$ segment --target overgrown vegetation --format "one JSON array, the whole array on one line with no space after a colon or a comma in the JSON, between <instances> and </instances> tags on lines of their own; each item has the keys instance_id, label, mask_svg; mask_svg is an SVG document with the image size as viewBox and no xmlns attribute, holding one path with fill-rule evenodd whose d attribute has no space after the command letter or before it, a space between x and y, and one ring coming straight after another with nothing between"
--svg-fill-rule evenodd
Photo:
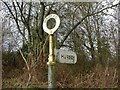
<instances>
[{"instance_id":1,"label":"overgrown vegetation","mask_svg":"<svg viewBox=\"0 0 120 90\"><path fill-rule=\"evenodd\" d=\"M42 26L44 18L48 15L52 13L58 14L61 20L61 24L58 30L54 35L55 44L55 48L69 50L74 51L77 55L77 63L73 65L71 64L64 64L56 63L56 82L58 88L117 88L119 84L118 79L119 79L118 74L118 66L119 46L120 46L118 34L119 32L118 25L119 27L119 21L118 23L119 18L117 14L118 12L118 8L119 2L115 3L110 2L105 0L105 1L98 3L88 3L82 2L76 3L62 2L64 3L42 2L37 3L29 2L2 2L2 7L1 12L4 12L2 17L3 37L3 53L2 57L3 67L3 88L37 88L35 87L42 88L47 88L48 83L47 82L47 71L48 65L47 67L48 55L48 36L43 30ZM50 21L49 27L52 27L54 21Z\"/></svg>"},{"instance_id":2,"label":"overgrown vegetation","mask_svg":"<svg viewBox=\"0 0 120 90\"><path fill-rule=\"evenodd\" d=\"M101 88L117 88L118 86L118 72L116 66L117 68L117 62L115 61L109 61L106 67L103 67L101 64L97 63L96 64L93 68L92 64L94 62L88 61L81 61L81 63L80 64L72 65L60 64L56 64L56 79L57 87L62 88L96 88L94 87ZM19 60L22 60L21 58L19 59L17 59L16 66L10 66L8 62L7 66L5 66L3 62L4 69L3 67L3 87L6 88L24 88L26 84L28 75L28 73L24 66L24 65L19 63ZM38 66L36 69L36 72L35 72L29 85L29 87L34 88L34 87L43 88L47 88L47 64L46 66L44 65L45 67ZM15 64L10 63L13 65ZM23 61L21 62L25 63ZM17 65L21 64L20 65L20 66Z\"/></svg>"}]
</instances>

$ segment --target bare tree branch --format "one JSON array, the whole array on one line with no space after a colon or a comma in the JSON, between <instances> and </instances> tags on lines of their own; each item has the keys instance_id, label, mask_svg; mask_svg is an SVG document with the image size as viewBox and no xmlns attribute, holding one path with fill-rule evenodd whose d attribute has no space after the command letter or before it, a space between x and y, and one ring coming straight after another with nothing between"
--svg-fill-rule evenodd
<instances>
[{"instance_id":1,"label":"bare tree branch","mask_svg":"<svg viewBox=\"0 0 120 90\"><path fill-rule=\"evenodd\" d=\"M120 3L113 5L105 8L99 11L94 13L88 14L79 21L72 29L68 31L68 32L65 36L63 40L61 42L58 48L62 48L61 47L65 41L74 29L82 23L86 18L100 13L107 9L114 7L119 5Z\"/></svg>"},{"instance_id":2,"label":"bare tree branch","mask_svg":"<svg viewBox=\"0 0 120 90\"><path fill-rule=\"evenodd\" d=\"M20 33L23 37L27 43L28 43L28 42L25 36L21 31L18 21L17 17L17 13L16 15L16 18L14 15L12 11L6 2L2 1L8 9L10 13L15 21L18 29ZM14 12L16 13L18 12ZM14 6L14 8L15 8L15 7Z\"/></svg>"}]
</instances>

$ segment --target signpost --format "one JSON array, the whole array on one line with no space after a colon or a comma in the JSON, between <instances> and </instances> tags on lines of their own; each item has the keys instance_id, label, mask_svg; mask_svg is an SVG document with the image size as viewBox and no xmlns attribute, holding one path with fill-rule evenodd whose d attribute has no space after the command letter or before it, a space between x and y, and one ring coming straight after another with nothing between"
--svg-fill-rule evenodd
<instances>
[{"instance_id":1,"label":"signpost","mask_svg":"<svg viewBox=\"0 0 120 90\"><path fill-rule=\"evenodd\" d=\"M55 88L56 87L55 78L55 66L54 53L54 46L53 37L53 33L56 31L60 24L60 18L55 14L51 14L49 15L44 19L43 26L44 31L49 34L49 59L48 60L50 61L47 62L48 66L48 88ZM55 19L56 23L55 27L51 29L48 29L47 25L47 21L52 18Z\"/></svg>"},{"instance_id":2,"label":"signpost","mask_svg":"<svg viewBox=\"0 0 120 90\"><path fill-rule=\"evenodd\" d=\"M43 28L45 32L49 34L49 56L47 64L48 66L48 88L56 88L55 77L55 57L54 59L55 55L58 60L56 61L60 63L75 64L77 61L77 56L75 52L71 51L59 50L55 50L55 54L54 52L54 48L53 35L54 33L58 28L60 24L60 18L55 14L51 14L49 15L44 19L43 24ZM48 29L47 24L48 20L52 18L55 19L56 23L55 27L51 29Z\"/></svg>"}]
</instances>

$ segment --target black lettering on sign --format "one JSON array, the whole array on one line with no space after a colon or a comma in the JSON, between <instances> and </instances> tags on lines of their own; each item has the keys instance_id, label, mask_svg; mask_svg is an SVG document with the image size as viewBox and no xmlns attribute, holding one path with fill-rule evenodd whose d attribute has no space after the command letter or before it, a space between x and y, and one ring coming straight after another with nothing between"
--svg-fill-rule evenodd
<instances>
[{"instance_id":1,"label":"black lettering on sign","mask_svg":"<svg viewBox=\"0 0 120 90\"><path fill-rule=\"evenodd\" d=\"M66 56L65 55L61 55L62 60L63 59L66 59Z\"/></svg>"},{"instance_id":2,"label":"black lettering on sign","mask_svg":"<svg viewBox=\"0 0 120 90\"><path fill-rule=\"evenodd\" d=\"M71 55L69 55L69 59L71 60Z\"/></svg>"},{"instance_id":3,"label":"black lettering on sign","mask_svg":"<svg viewBox=\"0 0 120 90\"><path fill-rule=\"evenodd\" d=\"M75 56L71 55L64 55L62 54L60 55L62 60L63 59L69 60L69 63L74 63Z\"/></svg>"},{"instance_id":4,"label":"black lettering on sign","mask_svg":"<svg viewBox=\"0 0 120 90\"><path fill-rule=\"evenodd\" d=\"M72 60L72 56L70 54L70 60Z\"/></svg>"},{"instance_id":5,"label":"black lettering on sign","mask_svg":"<svg viewBox=\"0 0 120 90\"><path fill-rule=\"evenodd\" d=\"M69 59L69 55L67 55L67 59Z\"/></svg>"},{"instance_id":6,"label":"black lettering on sign","mask_svg":"<svg viewBox=\"0 0 120 90\"><path fill-rule=\"evenodd\" d=\"M62 56L61 54L61 58L64 58L63 54Z\"/></svg>"},{"instance_id":7,"label":"black lettering on sign","mask_svg":"<svg viewBox=\"0 0 120 90\"><path fill-rule=\"evenodd\" d=\"M66 59L66 56L64 56L64 59Z\"/></svg>"},{"instance_id":8,"label":"black lettering on sign","mask_svg":"<svg viewBox=\"0 0 120 90\"><path fill-rule=\"evenodd\" d=\"M67 55L67 59L74 60L75 57L71 55Z\"/></svg>"},{"instance_id":9,"label":"black lettering on sign","mask_svg":"<svg viewBox=\"0 0 120 90\"><path fill-rule=\"evenodd\" d=\"M73 61L75 57L73 56L71 56L71 58Z\"/></svg>"}]
</instances>

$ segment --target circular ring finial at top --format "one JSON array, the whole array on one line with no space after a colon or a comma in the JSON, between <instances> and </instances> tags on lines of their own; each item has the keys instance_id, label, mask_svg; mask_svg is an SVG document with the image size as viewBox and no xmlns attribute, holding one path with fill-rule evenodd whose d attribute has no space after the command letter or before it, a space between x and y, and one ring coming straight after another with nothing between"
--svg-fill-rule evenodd
<instances>
[{"instance_id":1,"label":"circular ring finial at top","mask_svg":"<svg viewBox=\"0 0 120 90\"><path fill-rule=\"evenodd\" d=\"M43 28L45 32L49 34L53 34L58 28L60 24L60 19L58 15L54 14L51 14L49 15L44 19L43 24ZM50 29L47 27L47 23L50 18L51 20L51 18L55 19L55 21L56 23L54 28Z\"/></svg>"}]
</instances>

